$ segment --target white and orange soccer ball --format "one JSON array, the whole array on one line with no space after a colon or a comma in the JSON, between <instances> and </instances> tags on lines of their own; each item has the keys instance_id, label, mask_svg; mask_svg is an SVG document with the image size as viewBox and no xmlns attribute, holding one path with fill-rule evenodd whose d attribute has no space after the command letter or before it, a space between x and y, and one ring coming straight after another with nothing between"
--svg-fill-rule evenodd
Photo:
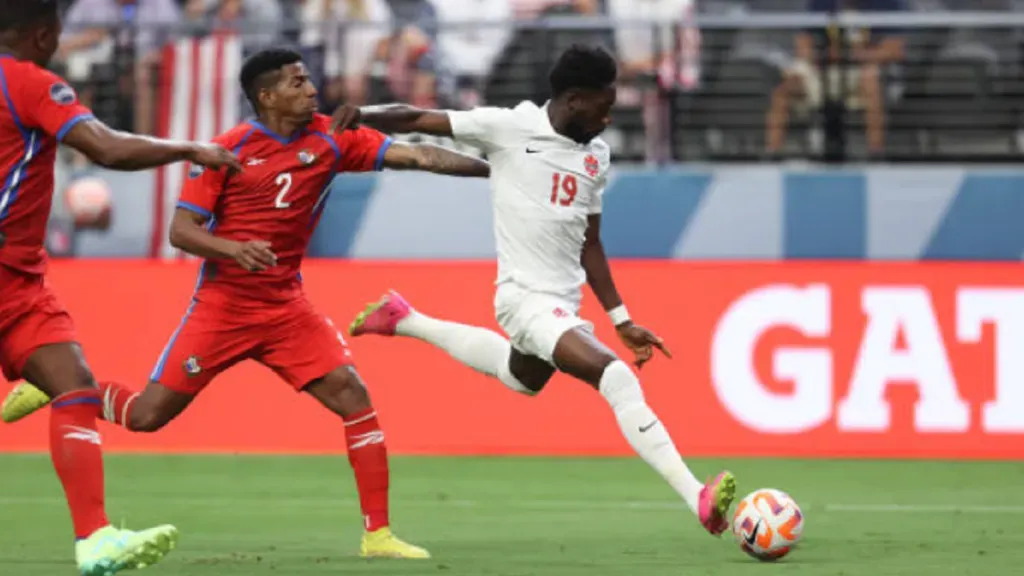
<instances>
[{"instance_id":1,"label":"white and orange soccer ball","mask_svg":"<svg viewBox=\"0 0 1024 576\"><path fill-rule=\"evenodd\" d=\"M786 556L801 539L804 525L804 517L797 503L787 494L776 489L762 488L752 492L739 502L734 515L732 526L736 541L744 552L761 561L776 561Z\"/></svg>"},{"instance_id":2,"label":"white and orange soccer ball","mask_svg":"<svg viewBox=\"0 0 1024 576\"><path fill-rule=\"evenodd\" d=\"M101 178L92 176L75 179L64 191L64 199L67 207L78 228L107 230L111 222L113 207L112 192L107 182Z\"/></svg>"}]
</instances>

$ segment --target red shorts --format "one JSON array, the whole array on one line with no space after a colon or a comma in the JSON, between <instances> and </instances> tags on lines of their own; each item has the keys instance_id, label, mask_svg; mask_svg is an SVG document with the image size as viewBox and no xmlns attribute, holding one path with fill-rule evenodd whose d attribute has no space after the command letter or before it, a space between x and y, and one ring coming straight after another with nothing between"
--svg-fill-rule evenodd
<instances>
[{"instance_id":1,"label":"red shorts","mask_svg":"<svg viewBox=\"0 0 1024 576\"><path fill-rule=\"evenodd\" d=\"M44 276L35 274L24 274L0 264L0 367L6 380L13 382L22 378L21 371L31 355L39 348L45 345L78 341L71 317L52 291Z\"/></svg>"},{"instance_id":2,"label":"red shorts","mask_svg":"<svg viewBox=\"0 0 1024 576\"><path fill-rule=\"evenodd\" d=\"M353 363L351 354L342 335L327 317L317 312L311 303L303 297L289 303L243 314L216 304L193 301L177 329L170 338L149 379L178 392L189 394L197 394L217 375L243 360L253 359L270 368L298 391L337 368Z\"/></svg>"}]
</instances>

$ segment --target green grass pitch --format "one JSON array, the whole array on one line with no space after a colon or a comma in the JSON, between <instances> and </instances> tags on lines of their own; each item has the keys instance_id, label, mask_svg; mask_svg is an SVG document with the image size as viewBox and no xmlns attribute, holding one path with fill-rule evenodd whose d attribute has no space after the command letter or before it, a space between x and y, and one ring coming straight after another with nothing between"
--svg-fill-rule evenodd
<instances>
[{"instance_id":1,"label":"green grass pitch","mask_svg":"<svg viewBox=\"0 0 1024 576\"><path fill-rule=\"evenodd\" d=\"M632 576L785 574L823 576L915 576L1020 574L1024 542L1024 463L1001 463L751 460L694 460L690 463L701 476L727 466L737 474L741 495L761 486L788 490L801 505L806 517L804 540L791 556L777 564L760 564L742 554L729 534L718 540L707 535L658 477L637 460L611 459L459 458L404 457L392 459L393 525L400 536L429 548L435 557L426 561L362 560L356 556L361 526L351 474L345 457L230 457L112 456L107 458L108 504L112 522L139 528L169 521L183 531L179 548L161 564L146 570L149 576L373 575ZM0 575L25 576L74 574L69 522L60 489L46 456L2 456L0 460Z\"/></svg>"}]
</instances>

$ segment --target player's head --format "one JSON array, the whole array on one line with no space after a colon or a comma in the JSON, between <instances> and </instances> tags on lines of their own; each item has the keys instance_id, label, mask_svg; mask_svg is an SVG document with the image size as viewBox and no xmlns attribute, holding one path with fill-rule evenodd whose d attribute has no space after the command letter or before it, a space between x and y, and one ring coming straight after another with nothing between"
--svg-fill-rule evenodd
<instances>
[{"instance_id":1,"label":"player's head","mask_svg":"<svg viewBox=\"0 0 1024 576\"><path fill-rule=\"evenodd\" d=\"M550 73L549 78L552 99L560 104L558 108L566 117L561 122L565 135L579 142L586 143L600 134L611 122L611 109L616 97L615 83L617 76L617 66L614 57L604 49L598 46L574 45L561 54Z\"/></svg>"},{"instance_id":2,"label":"player's head","mask_svg":"<svg viewBox=\"0 0 1024 576\"><path fill-rule=\"evenodd\" d=\"M30 60L41 66L47 65L57 49L61 30L61 24L58 11L58 0L0 0L0 45L12 52L19 58Z\"/></svg>"},{"instance_id":3,"label":"player's head","mask_svg":"<svg viewBox=\"0 0 1024 576\"><path fill-rule=\"evenodd\" d=\"M241 86L246 96L258 115L274 114L282 117L311 121L317 109L317 91L299 53L286 49L275 48L260 51L249 57L243 65L240 76Z\"/></svg>"}]
</instances>

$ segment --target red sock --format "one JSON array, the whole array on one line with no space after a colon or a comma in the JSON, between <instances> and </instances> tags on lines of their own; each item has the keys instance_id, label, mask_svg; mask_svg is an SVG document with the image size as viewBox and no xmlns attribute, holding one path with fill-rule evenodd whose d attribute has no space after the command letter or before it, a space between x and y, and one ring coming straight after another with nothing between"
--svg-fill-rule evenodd
<instances>
[{"instance_id":1,"label":"red sock","mask_svg":"<svg viewBox=\"0 0 1024 576\"><path fill-rule=\"evenodd\" d=\"M102 418L111 423L130 429L130 411L139 393L114 382L104 382L99 384L102 397Z\"/></svg>"},{"instance_id":2,"label":"red sock","mask_svg":"<svg viewBox=\"0 0 1024 576\"><path fill-rule=\"evenodd\" d=\"M66 393L53 400L50 421L50 450L54 468L63 485L72 518L76 538L85 538L109 524L105 511L103 462L100 436L96 428L96 418L101 405L100 392L94 389Z\"/></svg>"},{"instance_id":3,"label":"red sock","mask_svg":"<svg viewBox=\"0 0 1024 576\"><path fill-rule=\"evenodd\" d=\"M345 423L345 428L349 460L353 469L366 531L373 531L388 526L389 473L388 459L384 436L379 424L375 410L371 409L350 416Z\"/></svg>"}]
</instances>

